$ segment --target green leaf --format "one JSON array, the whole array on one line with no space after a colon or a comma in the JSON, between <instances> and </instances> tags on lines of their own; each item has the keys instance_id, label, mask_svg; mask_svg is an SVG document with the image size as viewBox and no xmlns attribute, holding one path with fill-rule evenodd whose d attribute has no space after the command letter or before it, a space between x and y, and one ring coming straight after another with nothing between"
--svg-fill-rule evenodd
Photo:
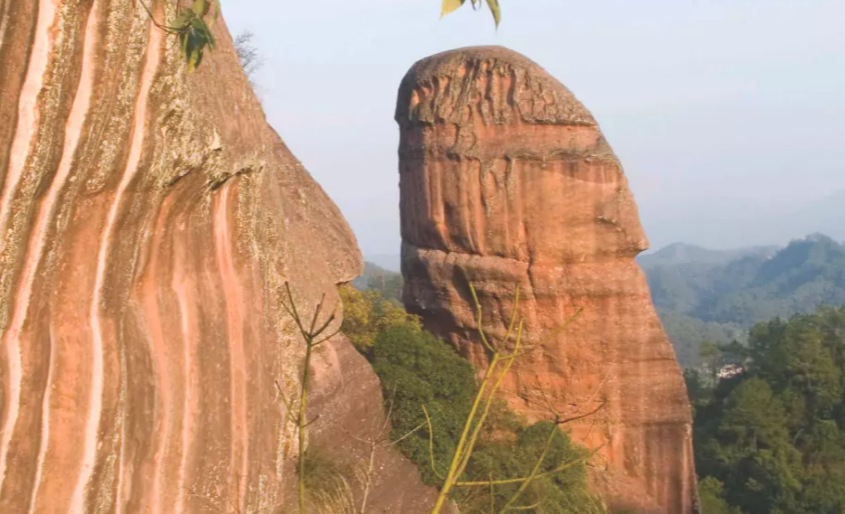
<instances>
[{"instance_id":1,"label":"green leaf","mask_svg":"<svg viewBox=\"0 0 845 514\"><path fill-rule=\"evenodd\" d=\"M189 9L182 9L174 20L174 27L179 29L186 27L194 16L193 10Z\"/></svg>"},{"instance_id":2,"label":"green leaf","mask_svg":"<svg viewBox=\"0 0 845 514\"><path fill-rule=\"evenodd\" d=\"M218 0L211 0L212 5L213 9L212 14L212 22L216 22L218 19L221 9L220 4Z\"/></svg>"},{"instance_id":3,"label":"green leaf","mask_svg":"<svg viewBox=\"0 0 845 514\"><path fill-rule=\"evenodd\" d=\"M215 45L215 40L206 23L200 18L194 17L181 33L179 33L181 46L186 59L189 73L195 71L201 64L206 46L213 49Z\"/></svg>"},{"instance_id":4,"label":"green leaf","mask_svg":"<svg viewBox=\"0 0 845 514\"><path fill-rule=\"evenodd\" d=\"M498 27L500 23L501 19L501 12L498 0L487 0L487 3L493 15L495 22L496 27Z\"/></svg>"},{"instance_id":5,"label":"green leaf","mask_svg":"<svg viewBox=\"0 0 845 514\"><path fill-rule=\"evenodd\" d=\"M196 36L201 42L201 46L205 46L207 44L210 48L214 49L216 43L212 34L206 23L201 19L197 18L197 19L192 20L191 27Z\"/></svg>"},{"instance_id":6,"label":"green leaf","mask_svg":"<svg viewBox=\"0 0 845 514\"><path fill-rule=\"evenodd\" d=\"M189 45L190 35L189 31L184 31L179 33L180 44L182 51L185 56L186 60L188 59L190 54L189 51Z\"/></svg>"},{"instance_id":7,"label":"green leaf","mask_svg":"<svg viewBox=\"0 0 845 514\"><path fill-rule=\"evenodd\" d=\"M216 41L214 37L213 33L207 25L205 27L206 37L207 35L207 41L208 45L212 50L216 48Z\"/></svg>"},{"instance_id":8,"label":"green leaf","mask_svg":"<svg viewBox=\"0 0 845 514\"><path fill-rule=\"evenodd\" d=\"M210 7L210 3L206 0L194 0L192 9L198 16L202 17L206 15L209 11Z\"/></svg>"},{"instance_id":9,"label":"green leaf","mask_svg":"<svg viewBox=\"0 0 845 514\"><path fill-rule=\"evenodd\" d=\"M441 18L455 11L461 7L465 2L465 0L443 0L441 14Z\"/></svg>"},{"instance_id":10,"label":"green leaf","mask_svg":"<svg viewBox=\"0 0 845 514\"><path fill-rule=\"evenodd\" d=\"M183 34L182 46L188 66L189 71L193 71L201 60L201 54L202 50L205 45L205 40L203 36L197 32L192 23L182 34Z\"/></svg>"},{"instance_id":11,"label":"green leaf","mask_svg":"<svg viewBox=\"0 0 845 514\"><path fill-rule=\"evenodd\" d=\"M199 46L193 49L188 59L188 71L191 72L195 71L199 66L202 60L203 54L203 48Z\"/></svg>"},{"instance_id":12,"label":"green leaf","mask_svg":"<svg viewBox=\"0 0 845 514\"><path fill-rule=\"evenodd\" d=\"M207 27L205 23L202 19L196 18L191 21L191 26L192 30L199 33L203 33L207 31Z\"/></svg>"}]
</instances>

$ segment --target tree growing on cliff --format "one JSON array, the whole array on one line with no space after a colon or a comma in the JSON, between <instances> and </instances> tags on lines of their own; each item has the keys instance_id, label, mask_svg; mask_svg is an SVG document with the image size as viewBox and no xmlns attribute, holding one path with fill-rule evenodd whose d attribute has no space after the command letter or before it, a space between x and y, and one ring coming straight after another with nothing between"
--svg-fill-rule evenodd
<instances>
[{"instance_id":1,"label":"tree growing on cliff","mask_svg":"<svg viewBox=\"0 0 845 514\"><path fill-rule=\"evenodd\" d=\"M360 352L369 357L379 335L391 328L398 327L405 327L409 330L418 332L422 329L419 320L416 316L408 314L401 306L384 298L379 292L374 290L360 291L348 285L344 285L339 288L339 294L344 306L344 317L342 327L343 332Z\"/></svg>"},{"instance_id":2,"label":"tree growing on cliff","mask_svg":"<svg viewBox=\"0 0 845 514\"><path fill-rule=\"evenodd\" d=\"M249 31L243 31L236 36L233 40L233 45L246 77L255 89L255 73L264 66L264 60L257 48L253 43L254 34Z\"/></svg>"}]
</instances>

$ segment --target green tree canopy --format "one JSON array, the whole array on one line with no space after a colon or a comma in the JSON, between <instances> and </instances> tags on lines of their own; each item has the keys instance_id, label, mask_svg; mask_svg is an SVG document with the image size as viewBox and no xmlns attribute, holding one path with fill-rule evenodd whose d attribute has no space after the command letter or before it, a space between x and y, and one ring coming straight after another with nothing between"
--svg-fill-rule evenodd
<instances>
[{"instance_id":1,"label":"green tree canopy","mask_svg":"<svg viewBox=\"0 0 845 514\"><path fill-rule=\"evenodd\" d=\"M796 315L788 320L778 319L755 326L750 334L747 352L749 358L747 372L738 377L720 381L716 387L707 391L692 373L686 376L694 391L696 464L702 478L701 487L702 501L710 502L716 512L738 508L746 514L842 514L845 510L845 386L842 375L845 364L845 308L822 308L811 314Z\"/></svg>"}]
</instances>

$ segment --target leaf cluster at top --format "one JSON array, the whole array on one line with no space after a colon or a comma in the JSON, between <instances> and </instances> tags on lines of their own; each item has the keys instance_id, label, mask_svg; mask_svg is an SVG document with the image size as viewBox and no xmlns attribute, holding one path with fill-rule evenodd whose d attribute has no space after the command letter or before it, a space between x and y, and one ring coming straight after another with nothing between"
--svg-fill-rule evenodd
<instances>
[{"instance_id":1,"label":"leaf cluster at top","mask_svg":"<svg viewBox=\"0 0 845 514\"><path fill-rule=\"evenodd\" d=\"M177 15L175 22L182 50L188 65L189 72L195 70L202 61L204 51L206 47L213 50L216 45L215 38L204 19L214 4L214 20L219 15L219 8L216 4L216 0L195 0L192 7L184 9Z\"/></svg>"},{"instance_id":2,"label":"leaf cluster at top","mask_svg":"<svg viewBox=\"0 0 845 514\"><path fill-rule=\"evenodd\" d=\"M190 72L196 70L202 62L205 49L214 49L216 45L215 38L206 21L206 16L212 14L212 21L216 20L220 11L218 0L194 0L192 6L181 10L174 21L173 25L166 25L157 22L145 0L139 0L156 26L168 33L178 35L180 42L180 46ZM441 16L444 16L456 10L466 3L466 0L443 0ZM499 0L483 0L486 2L493 16L497 28L501 20L501 12ZM482 0L469 0L474 9L481 8Z\"/></svg>"},{"instance_id":3,"label":"leaf cluster at top","mask_svg":"<svg viewBox=\"0 0 845 514\"><path fill-rule=\"evenodd\" d=\"M151 9L143 0L139 0L152 21L158 28L170 34L177 35L180 41L180 47L187 63L189 72L196 70L202 61L206 47L213 50L216 46L216 40L206 21L206 16L211 15L211 22L216 21L220 12L219 0L194 0L192 6L182 9L177 15L172 25L163 24L156 21Z\"/></svg>"},{"instance_id":4,"label":"leaf cluster at top","mask_svg":"<svg viewBox=\"0 0 845 514\"><path fill-rule=\"evenodd\" d=\"M442 5L441 16L445 16L455 11L461 7L466 3L466 0L443 0ZM494 18L497 28L501 21L501 9L499 4L499 0L485 0ZM481 7L482 0L470 0L472 7L477 10Z\"/></svg>"}]
</instances>

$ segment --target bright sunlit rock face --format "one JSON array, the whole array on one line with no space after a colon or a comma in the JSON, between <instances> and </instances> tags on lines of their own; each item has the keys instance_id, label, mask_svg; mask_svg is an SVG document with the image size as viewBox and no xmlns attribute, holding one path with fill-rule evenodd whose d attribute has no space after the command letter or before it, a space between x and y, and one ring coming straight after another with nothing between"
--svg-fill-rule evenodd
<instances>
[{"instance_id":1,"label":"bright sunlit rock face","mask_svg":"<svg viewBox=\"0 0 845 514\"><path fill-rule=\"evenodd\" d=\"M485 47L454 50L419 61L408 73L400 86L396 118L400 126L400 176L404 301L409 311L421 315L427 328L450 341L480 369L486 368L488 357L475 331L474 310L466 281L468 277L478 290L488 331L503 336L518 286L521 296L519 314L525 318L525 343L533 349L518 360L503 389L510 406L534 419L549 418L553 409L565 417L597 412L569 425L575 439L599 451L591 479L615 509L650 513L685 514L698 509L691 436L691 414L681 370L655 313L644 276L633 258L648 246L623 169L590 113L565 87L530 60L502 47ZM579 317L563 332L544 343L542 339L580 311Z\"/></svg>"},{"instance_id":2,"label":"bright sunlit rock face","mask_svg":"<svg viewBox=\"0 0 845 514\"><path fill-rule=\"evenodd\" d=\"M303 346L278 301L279 286L289 279L303 315L309 317L321 295L327 293L327 311L338 300L335 285L355 278L363 267L355 239L337 208L269 126L236 57L222 18L213 26L219 47L190 75L174 38L153 26L141 3L124 0L0 0L0 383L0 512L12 514L49 513L120 513L279 512L294 499L296 442L294 427L281 404L277 385L291 396L298 381ZM356 442L381 427L380 385L364 359L340 336L316 356L314 385L312 439L355 456L369 450ZM424 512L427 495L412 465L390 450L380 449L369 501L378 512ZM173 19L176 2L151 2L157 20Z\"/></svg>"}]
</instances>

